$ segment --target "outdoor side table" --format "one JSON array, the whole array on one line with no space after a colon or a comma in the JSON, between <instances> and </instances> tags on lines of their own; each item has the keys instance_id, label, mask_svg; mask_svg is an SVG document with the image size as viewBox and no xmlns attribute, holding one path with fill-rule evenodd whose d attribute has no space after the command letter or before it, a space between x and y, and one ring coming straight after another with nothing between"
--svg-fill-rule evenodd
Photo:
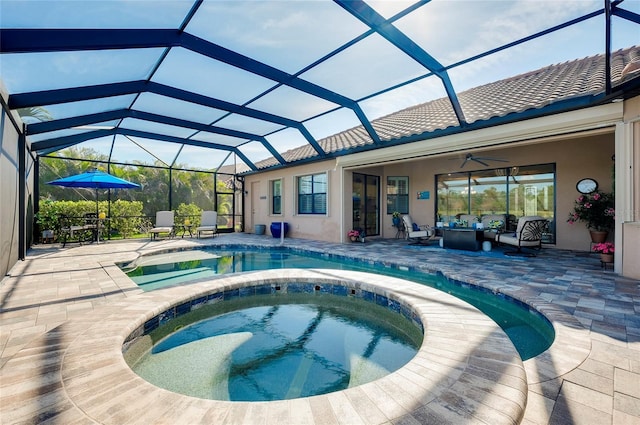
<instances>
[{"instance_id":1,"label":"outdoor side table","mask_svg":"<svg viewBox=\"0 0 640 425\"><path fill-rule=\"evenodd\" d=\"M193 224L181 224L177 227L180 227L182 230L182 235L179 236L184 239L184 235L187 233L189 233L189 237L191 238L193 237L193 233L192 228L193 230Z\"/></svg>"},{"instance_id":2,"label":"outdoor side table","mask_svg":"<svg viewBox=\"0 0 640 425\"><path fill-rule=\"evenodd\" d=\"M189 237L193 237L192 230L193 226L192 224L188 224L188 225L187 225L184 224L179 226L183 229L182 230L181 238L184 238L185 235L188 231Z\"/></svg>"}]
</instances>

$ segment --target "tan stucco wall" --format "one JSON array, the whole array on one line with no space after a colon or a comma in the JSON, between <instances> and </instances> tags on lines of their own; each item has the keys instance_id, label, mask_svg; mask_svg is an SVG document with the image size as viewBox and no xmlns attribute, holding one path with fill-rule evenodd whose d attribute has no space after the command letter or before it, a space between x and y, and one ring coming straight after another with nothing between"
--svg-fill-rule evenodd
<instances>
[{"instance_id":1,"label":"tan stucco wall","mask_svg":"<svg viewBox=\"0 0 640 425\"><path fill-rule=\"evenodd\" d=\"M340 196L342 192L340 174L334 169L335 161L331 160L299 167L295 167L261 173L257 175L247 176L245 183L245 188L248 192L245 196L246 226L245 231L251 233L255 232L255 224L266 224L266 235L270 236L269 227L272 222L283 220L289 223L290 228L288 236L328 241L339 241L339 230L343 207ZM295 194L296 176L312 174L326 172L328 179L327 215L299 215L295 214L296 203ZM270 215L270 181L282 178L283 182L282 199L283 215Z\"/></svg>"},{"instance_id":2,"label":"tan stucco wall","mask_svg":"<svg viewBox=\"0 0 640 425\"><path fill-rule=\"evenodd\" d=\"M620 255L616 255L616 271L626 276L640 278L640 263L636 259L640 246L640 101L638 97L621 103L612 103L594 108L487 129L340 157L335 160L246 176L247 187L254 185L265 198L261 199L247 195L247 213L255 206L256 223L268 224L280 219L269 215L268 180L285 177L285 220L291 224L292 230L291 236L339 242L345 240L345 234L351 224L351 180L353 172L380 176L381 188L381 237L392 238L395 232L385 206L385 185L387 176L409 176L410 212L417 223L433 224L435 220L435 175L460 171L459 163L466 152L502 158L510 161L504 165L515 166L556 163L556 248L588 251L591 247L589 234L583 223L570 225L565 221L578 195L575 185L581 178L589 177L598 181L600 191L613 191L613 157L616 152L624 108L624 126L631 128L632 140L624 142L632 147L623 152L632 152L627 176L619 173L616 191L626 184L624 195L630 211L624 218L616 216L617 230L609 234L609 240L615 240ZM295 216L294 188L295 176L328 170L329 180L329 203L327 216ZM417 200L417 191L430 191L430 200ZM467 166L464 171L480 169ZM460 153L442 153L455 149Z\"/></svg>"},{"instance_id":3,"label":"tan stucco wall","mask_svg":"<svg viewBox=\"0 0 640 425\"><path fill-rule=\"evenodd\" d=\"M607 134L557 141L540 143L511 148L482 151L483 155L509 160L505 165L520 166L551 163L556 163L556 183L557 247L569 249L590 250L590 237L583 224L570 225L565 221L578 194L576 187L577 181L585 177L594 178L599 184L599 190L612 191L612 172L613 162L611 158L614 153L614 136L612 127ZM461 160L449 160L458 156L450 155L431 159L417 160L384 166L384 182L387 176L409 176L410 213L417 223L435 224L435 175L460 171L459 165ZM383 211L383 237L393 237L395 233L390 217ZM430 191L430 200L418 200L416 195L418 191ZM467 166L461 171L471 171L484 168Z\"/></svg>"},{"instance_id":4,"label":"tan stucco wall","mask_svg":"<svg viewBox=\"0 0 640 425\"><path fill-rule=\"evenodd\" d=\"M623 233L624 237L623 246L623 257L622 262L623 266L623 270L622 274L627 277L636 279L640 279L640 261L638 261L640 254L640 222L623 223Z\"/></svg>"},{"instance_id":5,"label":"tan stucco wall","mask_svg":"<svg viewBox=\"0 0 640 425\"><path fill-rule=\"evenodd\" d=\"M409 176L410 213L416 223L434 224L436 190L434 175L460 171L458 155L445 156L414 160L383 165L350 168L343 170L344 178L341 183L339 168L334 171L334 161L280 170L247 177L246 186L251 192L254 187L259 188L260 196L247 194L247 212L254 210L255 223L268 224L281 218L269 215L269 198L268 185L270 180L284 177L284 190L285 220L291 225L291 236L331 241L340 241L350 224L351 210L351 177L353 172L376 175L381 177L381 237L391 238L396 235L384 203L386 176ZM566 219L578 194L575 185L580 178L591 177L597 181L601 190L612 191L612 156L614 152L614 129L605 129L606 134L578 137L573 139L542 142L515 147L489 150L481 153L509 160L504 164L521 166L550 163L556 163L557 181L556 211L557 217L557 248L590 250L589 235L584 224L568 225ZM295 204L292 193L296 176L324 171L329 171L329 209L327 216L295 216ZM419 191L430 191L430 200L419 200L415 194ZM468 165L462 171L471 171L477 169ZM247 231L253 232L253 227L248 226ZM340 200L340 191L344 196Z\"/></svg>"}]
</instances>

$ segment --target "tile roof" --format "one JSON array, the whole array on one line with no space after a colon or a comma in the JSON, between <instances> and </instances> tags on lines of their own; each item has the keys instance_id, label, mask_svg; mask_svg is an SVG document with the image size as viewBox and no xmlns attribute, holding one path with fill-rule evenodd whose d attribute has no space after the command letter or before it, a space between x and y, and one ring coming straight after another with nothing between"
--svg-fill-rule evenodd
<instances>
[{"instance_id":1,"label":"tile roof","mask_svg":"<svg viewBox=\"0 0 640 425\"><path fill-rule=\"evenodd\" d=\"M539 109L559 101L581 96L604 93L605 69L604 55L597 55L553 65L467 90L457 94L466 119L469 124L530 110ZM442 98L410 107L372 121L372 125L382 141L391 141L406 137L424 134L453 127L460 127L448 98ZM328 154L374 144L362 125L319 140L319 144ZM637 70L623 76L622 71L629 63L640 62L640 45L612 52L611 63L611 76L614 85L640 76ZM309 144L282 153L283 157L288 163L312 158L319 156ZM255 163L260 170L278 165L274 157Z\"/></svg>"}]
</instances>

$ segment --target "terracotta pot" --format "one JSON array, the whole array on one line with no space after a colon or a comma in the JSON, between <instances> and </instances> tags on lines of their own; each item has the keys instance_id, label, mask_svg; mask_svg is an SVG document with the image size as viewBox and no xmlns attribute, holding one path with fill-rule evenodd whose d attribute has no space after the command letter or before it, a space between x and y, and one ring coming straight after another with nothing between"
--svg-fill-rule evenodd
<instances>
[{"instance_id":1,"label":"terracotta pot","mask_svg":"<svg viewBox=\"0 0 640 425\"><path fill-rule=\"evenodd\" d=\"M613 263L614 259L614 254L608 254L600 253L600 259L602 263Z\"/></svg>"},{"instance_id":2,"label":"terracotta pot","mask_svg":"<svg viewBox=\"0 0 640 425\"><path fill-rule=\"evenodd\" d=\"M606 241L608 235L608 231L598 231L590 230L591 241L594 243L602 243Z\"/></svg>"},{"instance_id":3,"label":"terracotta pot","mask_svg":"<svg viewBox=\"0 0 640 425\"><path fill-rule=\"evenodd\" d=\"M355 236L351 236L350 238L351 242L357 242L359 238Z\"/></svg>"}]
</instances>

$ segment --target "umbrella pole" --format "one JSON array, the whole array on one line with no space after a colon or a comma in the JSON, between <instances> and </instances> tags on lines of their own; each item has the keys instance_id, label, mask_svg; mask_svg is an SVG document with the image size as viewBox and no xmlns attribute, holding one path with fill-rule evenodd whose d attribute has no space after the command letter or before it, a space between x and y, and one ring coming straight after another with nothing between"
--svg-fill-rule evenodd
<instances>
[{"instance_id":1,"label":"umbrella pole","mask_svg":"<svg viewBox=\"0 0 640 425\"><path fill-rule=\"evenodd\" d=\"M96 223L95 221L96 229L96 243L99 244L99 235L100 231L99 227L100 223L99 216L99 202L98 193L98 189L96 186Z\"/></svg>"}]
</instances>

